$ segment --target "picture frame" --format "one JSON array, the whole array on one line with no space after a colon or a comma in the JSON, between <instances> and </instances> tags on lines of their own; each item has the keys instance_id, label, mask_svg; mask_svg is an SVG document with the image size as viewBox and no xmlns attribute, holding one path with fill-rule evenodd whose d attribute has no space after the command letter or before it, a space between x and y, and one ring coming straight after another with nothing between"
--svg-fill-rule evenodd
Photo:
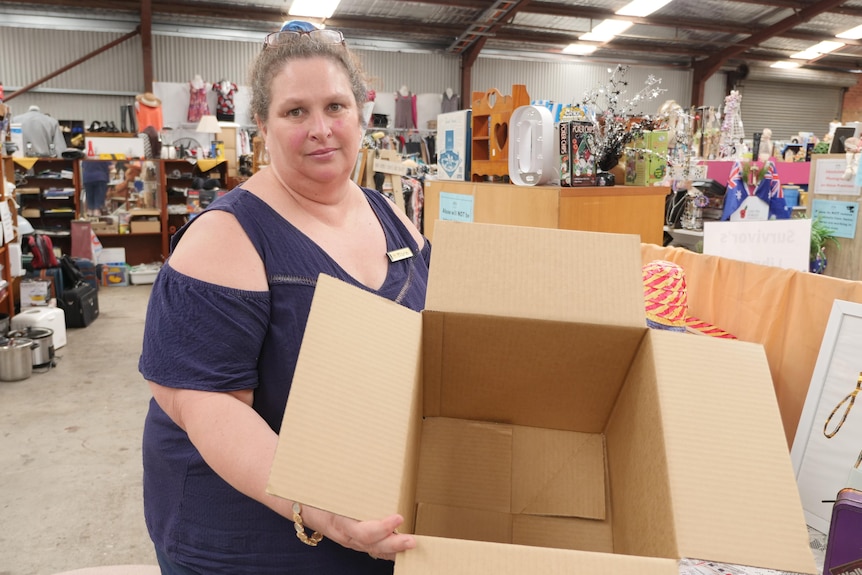
<instances>
[{"instance_id":1,"label":"picture frame","mask_svg":"<svg viewBox=\"0 0 862 575\"><path fill-rule=\"evenodd\" d=\"M860 390L860 374L862 367L862 304L839 300L834 300L791 450L791 457L807 525L825 534L828 533L833 504L840 489L850 484L859 471L855 467L862 449L862 406L853 409L855 398Z\"/></svg>"}]
</instances>

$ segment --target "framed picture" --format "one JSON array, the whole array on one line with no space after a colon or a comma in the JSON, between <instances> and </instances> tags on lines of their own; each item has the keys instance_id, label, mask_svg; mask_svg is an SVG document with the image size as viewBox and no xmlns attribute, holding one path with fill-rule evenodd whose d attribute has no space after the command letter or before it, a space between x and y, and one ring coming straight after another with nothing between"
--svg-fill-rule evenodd
<instances>
[{"instance_id":1,"label":"framed picture","mask_svg":"<svg viewBox=\"0 0 862 575\"><path fill-rule=\"evenodd\" d=\"M859 473L858 465L862 449L862 406L854 407L862 382L862 304L835 300L828 321L791 450L791 456L807 524L823 533L828 533L833 504L840 489L851 484Z\"/></svg>"}]
</instances>

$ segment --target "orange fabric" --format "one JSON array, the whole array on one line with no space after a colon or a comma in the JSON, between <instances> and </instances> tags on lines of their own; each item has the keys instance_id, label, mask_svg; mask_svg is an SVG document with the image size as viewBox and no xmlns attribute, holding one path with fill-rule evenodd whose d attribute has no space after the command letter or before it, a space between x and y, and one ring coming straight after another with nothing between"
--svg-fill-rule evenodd
<instances>
[{"instance_id":1,"label":"orange fabric","mask_svg":"<svg viewBox=\"0 0 862 575\"><path fill-rule=\"evenodd\" d=\"M646 263L657 259L671 261L681 266L686 274L689 314L728 331L744 341L759 343L765 348L788 445L792 445L834 299L862 303L862 282L754 264L700 254L681 248L642 244L642 261ZM703 368L708 370L710 361L721 361L720 357L704 359Z\"/></svg>"},{"instance_id":2,"label":"orange fabric","mask_svg":"<svg viewBox=\"0 0 862 575\"><path fill-rule=\"evenodd\" d=\"M163 127L163 118L161 106L153 107L152 107L138 103L135 104L137 125L138 133L143 132L146 127L151 126L157 131L161 131Z\"/></svg>"}]
</instances>

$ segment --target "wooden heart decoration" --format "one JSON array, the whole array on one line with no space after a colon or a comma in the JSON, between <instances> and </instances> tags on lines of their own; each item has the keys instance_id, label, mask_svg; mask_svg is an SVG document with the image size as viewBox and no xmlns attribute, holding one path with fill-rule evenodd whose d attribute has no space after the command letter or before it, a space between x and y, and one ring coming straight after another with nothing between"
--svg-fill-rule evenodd
<instances>
[{"instance_id":1,"label":"wooden heart decoration","mask_svg":"<svg viewBox=\"0 0 862 575\"><path fill-rule=\"evenodd\" d=\"M498 148L502 150L506 145L509 131L507 123L499 123L494 125L494 136L497 143Z\"/></svg>"}]
</instances>

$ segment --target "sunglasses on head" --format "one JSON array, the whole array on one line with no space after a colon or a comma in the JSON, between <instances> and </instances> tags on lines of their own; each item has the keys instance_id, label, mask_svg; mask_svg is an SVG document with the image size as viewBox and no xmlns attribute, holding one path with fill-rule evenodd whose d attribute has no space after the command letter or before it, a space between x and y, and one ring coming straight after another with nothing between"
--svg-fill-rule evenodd
<instances>
[{"instance_id":1,"label":"sunglasses on head","mask_svg":"<svg viewBox=\"0 0 862 575\"><path fill-rule=\"evenodd\" d=\"M344 37L341 31L328 29L315 29L310 31L294 30L284 30L268 34L265 38L263 47L283 45L295 41L303 36L307 36L312 39L321 43L330 44L344 44Z\"/></svg>"}]
</instances>

